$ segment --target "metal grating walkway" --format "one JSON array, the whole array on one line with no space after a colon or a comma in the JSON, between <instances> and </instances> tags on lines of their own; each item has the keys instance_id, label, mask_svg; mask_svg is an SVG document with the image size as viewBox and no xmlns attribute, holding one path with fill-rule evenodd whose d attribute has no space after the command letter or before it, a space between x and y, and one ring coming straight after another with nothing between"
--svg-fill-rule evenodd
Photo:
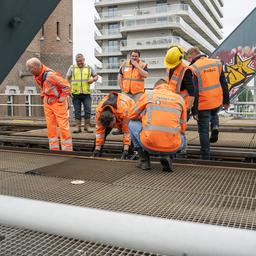
<instances>
[{"instance_id":1,"label":"metal grating walkway","mask_svg":"<svg viewBox=\"0 0 256 256\"><path fill-rule=\"evenodd\" d=\"M174 173L162 173L159 164L155 163L152 171L143 171L136 168L133 162L110 161L87 159L72 160L72 166L64 163L70 163L69 157L44 156L45 166L39 161L36 169L34 162L27 161L24 170L36 171L41 170L45 176L30 175L22 173L20 169L16 171L10 170L10 165L6 162L1 163L0 180L0 194L81 206L160 217L171 219L211 224L252 230L256 230L256 171L252 169L231 168L184 165L175 165ZM22 154L8 152L9 161L15 162L16 157L27 159L41 159L42 155ZM72 177L86 180L83 185L71 185ZM59 158L61 162L48 165L52 158ZM58 166L62 166L61 173L55 170ZM0 156L2 160L2 151Z\"/></svg>"},{"instance_id":2,"label":"metal grating walkway","mask_svg":"<svg viewBox=\"0 0 256 256\"><path fill-rule=\"evenodd\" d=\"M122 248L91 242L67 238L59 236L42 233L29 230L6 226L0 225L0 252L0 256L159 256L159 254L152 254L135 250ZM1 238L2 237L5 239L1 240Z\"/></svg>"}]
</instances>

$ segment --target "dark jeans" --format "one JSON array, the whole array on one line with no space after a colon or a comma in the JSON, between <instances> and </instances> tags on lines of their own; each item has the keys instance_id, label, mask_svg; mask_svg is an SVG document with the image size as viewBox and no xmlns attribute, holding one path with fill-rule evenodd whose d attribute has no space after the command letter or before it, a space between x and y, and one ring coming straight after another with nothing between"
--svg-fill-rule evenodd
<instances>
[{"instance_id":1,"label":"dark jeans","mask_svg":"<svg viewBox=\"0 0 256 256\"><path fill-rule=\"evenodd\" d=\"M75 111L75 119L80 120L81 120L81 107L83 103L84 113L84 118L86 119L90 119L91 115L91 95L89 94L73 94L73 103Z\"/></svg>"},{"instance_id":2,"label":"dark jeans","mask_svg":"<svg viewBox=\"0 0 256 256\"><path fill-rule=\"evenodd\" d=\"M200 141L201 149L201 158L204 159L210 159L210 149L209 130L209 122L211 125L211 130L214 128L219 126L219 116L218 118L219 107L211 110L204 110L198 111L198 129Z\"/></svg>"}]
</instances>

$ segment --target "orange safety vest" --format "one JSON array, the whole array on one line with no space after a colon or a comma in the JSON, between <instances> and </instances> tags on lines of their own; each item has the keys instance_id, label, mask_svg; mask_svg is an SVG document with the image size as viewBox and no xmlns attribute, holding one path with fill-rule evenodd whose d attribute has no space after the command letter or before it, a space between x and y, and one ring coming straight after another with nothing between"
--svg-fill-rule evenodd
<instances>
[{"instance_id":1,"label":"orange safety vest","mask_svg":"<svg viewBox=\"0 0 256 256\"><path fill-rule=\"evenodd\" d=\"M186 63L181 62L175 69L171 78L169 78L170 70L171 69L167 69L167 75L165 79L169 85L169 88L174 92L181 95L183 98L187 106L189 94L187 90L186 89L181 91L181 84L183 80L185 73L188 68L185 64Z\"/></svg>"},{"instance_id":2,"label":"orange safety vest","mask_svg":"<svg viewBox=\"0 0 256 256\"><path fill-rule=\"evenodd\" d=\"M153 91L147 91L135 105L130 114L130 118L133 119L141 116L142 124L142 129L140 136L141 141L145 148L151 150L158 152L175 152L179 150L182 143L181 134L185 134L187 113L185 102L181 96L171 91L166 83L156 86Z\"/></svg>"},{"instance_id":3,"label":"orange safety vest","mask_svg":"<svg viewBox=\"0 0 256 256\"><path fill-rule=\"evenodd\" d=\"M123 76L122 87L122 91L126 93L136 94L145 92L144 91L144 78L140 73L138 69L132 65L131 65L130 61L125 61L122 65L122 72ZM145 68L146 64L141 61L139 62L139 66L143 69Z\"/></svg>"},{"instance_id":4,"label":"orange safety vest","mask_svg":"<svg viewBox=\"0 0 256 256\"><path fill-rule=\"evenodd\" d=\"M128 127L129 117L129 113L130 109L134 106L134 101L129 97L128 96L121 93L112 92L105 96L102 100L98 105L96 109L96 145L103 145L105 140L105 135L106 127L103 127L100 122L100 118L101 114L105 109L106 107L110 107L112 112L115 115L116 121L113 127L121 129L123 132L123 144L126 145L130 145L130 136ZM112 105L108 104L103 105L107 101L111 94L113 94L117 95L116 108Z\"/></svg>"},{"instance_id":5,"label":"orange safety vest","mask_svg":"<svg viewBox=\"0 0 256 256\"><path fill-rule=\"evenodd\" d=\"M51 104L53 104L58 101L58 98L63 97L67 97L71 92L68 81L66 79L62 78L60 74L52 70L46 66L42 64L42 67L41 72L38 76L34 76L35 79L41 90L41 96L45 98L46 103L48 98L52 98Z\"/></svg>"},{"instance_id":6,"label":"orange safety vest","mask_svg":"<svg viewBox=\"0 0 256 256\"><path fill-rule=\"evenodd\" d=\"M221 106L223 102L223 92L222 87L220 82L220 78L222 70L222 63L218 60L205 57L200 57L195 63L191 65L192 73L197 77L198 81L198 91L199 95L198 104L198 110L207 110L216 108Z\"/></svg>"}]
</instances>

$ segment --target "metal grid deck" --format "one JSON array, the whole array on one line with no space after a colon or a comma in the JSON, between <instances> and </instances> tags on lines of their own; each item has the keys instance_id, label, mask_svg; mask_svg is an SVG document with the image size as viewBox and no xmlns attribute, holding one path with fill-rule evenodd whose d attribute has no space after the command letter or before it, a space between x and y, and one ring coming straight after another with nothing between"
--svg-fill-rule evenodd
<instances>
[{"instance_id":1,"label":"metal grid deck","mask_svg":"<svg viewBox=\"0 0 256 256\"><path fill-rule=\"evenodd\" d=\"M67 238L59 236L42 233L29 230L6 226L0 225L0 235L5 237L0 243L0 256L159 256L159 254L154 254L128 249L122 248L91 242Z\"/></svg>"},{"instance_id":2,"label":"metal grid deck","mask_svg":"<svg viewBox=\"0 0 256 256\"><path fill-rule=\"evenodd\" d=\"M14 174L8 172L0 171L0 194L9 195L68 204L109 210L126 212L186 221L190 221L245 229L256 230L256 170L248 169L239 169L185 165L175 165L174 173L165 173L161 172L160 164L153 164L153 171L143 171L134 167L134 163L116 161L90 160L95 162L94 172L102 173L104 178L100 180L94 179L86 168L86 164L89 160L84 159L77 162L80 166L83 160L85 165L83 178L86 182L82 185L74 185L70 184L72 173L76 168L75 162L68 176L70 178L60 177L52 177L50 172L45 176L35 176L18 173ZM120 171L119 176L114 179L109 179L103 180L107 177L102 170L108 169L118 171L117 165L121 169L130 171L124 172ZM52 156L44 156L46 163ZM30 154L18 154L30 158ZM29 169L30 164L28 161L26 169ZM17 155L13 153L13 159ZM30 165L34 168L34 164ZM107 175L111 175L110 171ZM57 174L53 172L54 176Z\"/></svg>"}]
</instances>

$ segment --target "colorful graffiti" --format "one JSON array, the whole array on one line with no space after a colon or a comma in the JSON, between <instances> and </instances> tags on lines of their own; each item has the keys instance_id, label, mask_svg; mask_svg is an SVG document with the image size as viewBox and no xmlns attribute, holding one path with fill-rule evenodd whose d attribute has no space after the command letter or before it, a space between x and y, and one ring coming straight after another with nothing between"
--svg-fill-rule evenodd
<instances>
[{"instance_id":1,"label":"colorful graffiti","mask_svg":"<svg viewBox=\"0 0 256 256\"><path fill-rule=\"evenodd\" d=\"M219 52L217 57L221 59L225 64L224 67L224 71L228 84L231 94L235 93L239 88L242 85L247 82L249 78L256 74L256 47L252 47L246 46L244 47L240 47L234 48L229 52L225 51Z\"/></svg>"}]
</instances>

